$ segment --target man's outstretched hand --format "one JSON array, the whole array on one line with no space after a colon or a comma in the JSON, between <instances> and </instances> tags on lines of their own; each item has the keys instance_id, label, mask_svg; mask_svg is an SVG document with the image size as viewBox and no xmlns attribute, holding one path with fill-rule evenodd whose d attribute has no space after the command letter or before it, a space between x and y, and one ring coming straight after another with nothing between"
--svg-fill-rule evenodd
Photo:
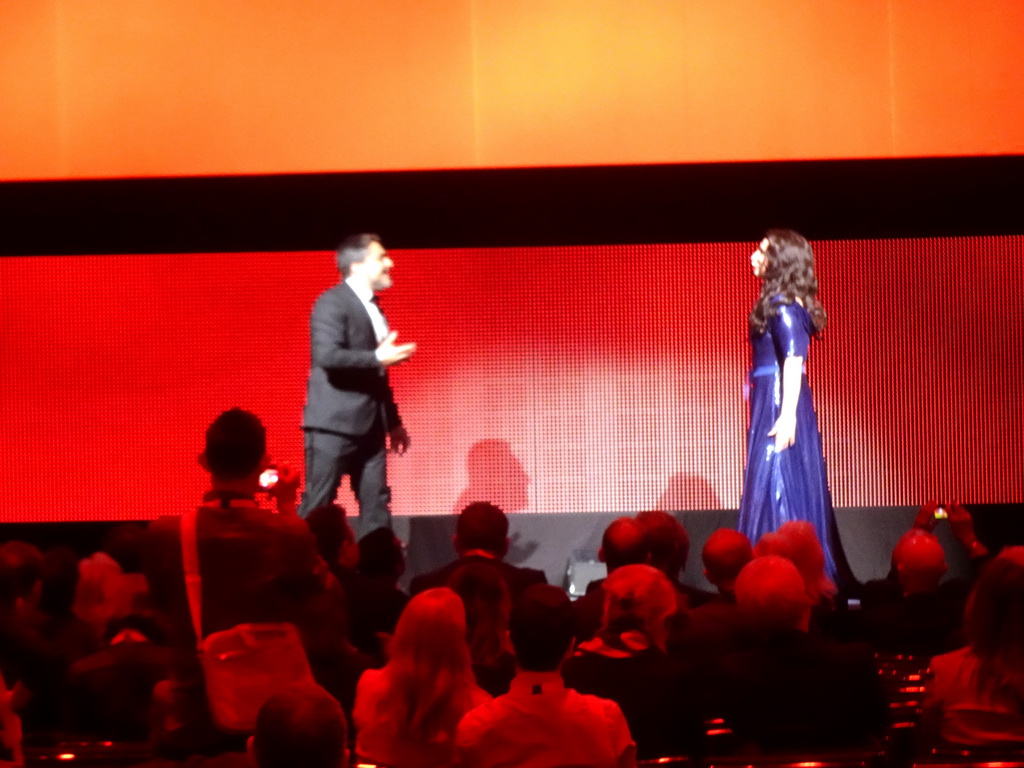
<instances>
[{"instance_id":1,"label":"man's outstretched hand","mask_svg":"<svg viewBox=\"0 0 1024 768\"><path fill-rule=\"evenodd\" d=\"M380 344L376 350L376 354L377 358L384 367L389 367L397 364L409 359L416 350L416 343L396 344L397 335L397 331L391 331Z\"/></svg>"}]
</instances>

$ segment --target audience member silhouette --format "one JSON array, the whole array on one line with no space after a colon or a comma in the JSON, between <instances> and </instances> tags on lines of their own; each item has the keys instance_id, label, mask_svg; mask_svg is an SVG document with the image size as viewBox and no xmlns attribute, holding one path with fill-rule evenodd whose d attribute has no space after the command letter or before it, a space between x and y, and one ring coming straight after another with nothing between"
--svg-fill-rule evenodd
<instances>
[{"instance_id":1,"label":"audience member silhouette","mask_svg":"<svg viewBox=\"0 0 1024 768\"><path fill-rule=\"evenodd\" d=\"M776 556L757 557L743 568L736 581L736 602L760 637L750 649L726 656L721 663L721 701L727 723L742 746L768 752L841 749L873 745L885 722L887 708L870 649L865 644L838 644L809 633L812 603L801 574L790 560Z\"/></svg>"},{"instance_id":2,"label":"audience member silhouette","mask_svg":"<svg viewBox=\"0 0 1024 768\"><path fill-rule=\"evenodd\" d=\"M927 657L963 646L962 617L967 595L966 582L958 580L944 586L939 583L948 569L943 548L935 536L923 530L914 528L902 537L894 548L892 559L899 591L885 599L865 600L855 625L860 636L879 652Z\"/></svg>"},{"instance_id":3,"label":"audience member silhouette","mask_svg":"<svg viewBox=\"0 0 1024 768\"><path fill-rule=\"evenodd\" d=\"M597 558L606 564L608 575L612 574L616 569L626 565L637 564L647 564L650 560L650 539L644 526L634 518L620 517L610 523L604 532ZM585 594L573 603L574 630L577 643L594 637L602 622L605 600L603 589L604 579L592 581L588 586Z\"/></svg>"},{"instance_id":4,"label":"audience member silhouette","mask_svg":"<svg viewBox=\"0 0 1024 768\"><path fill-rule=\"evenodd\" d=\"M40 591L39 577L42 565L42 555L36 547L20 541L11 541L0 545L0 670L9 690L22 692L19 698L23 704L19 712L26 731L51 730L59 724L60 705L66 677L67 663L59 648L45 639L37 629L40 619L37 607Z\"/></svg>"},{"instance_id":5,"label":"audience member silhouette","mask_svg":"<svg viewBox=\"0 0 1024 768\"><path fill-rule=\"evenodd\" d=\"M413 597L402 614L389 648L390 660L381 670L366 670L359 680L353 716L357 732L356 750L360 757L395 768L426 768L446 766L452 761L455 728L462 716L472 708L490 700L490 696L475 684L466 637L465 612L460 598L449 588L433 588Z\"/></svg>"},{"instance_id":6,"label":"audience member silhouette","mask_svg":"<svg viewBox=\"0 0 1024 768\"><path fill-rule=\"evenodd\" d=\"M345 510L337 504L328 504L310 511L305 520L316 539L319 552L344 592L349 639L358 650L383 664L384 656L381 636L393 633L398 618L408 599L396 586L397 576L392 579L387 572L368 577L364 569L375 567L371 557L361 568L363 543L368 537L372 537L366 548L386 546L395 536L386 527L367 535L357 544L352 530L347 521Z\"/></svg>"},{"instance_id":7,"label":"audience member silhouette","mask_svg":"<svg viewBox=\"0 0 1024 768\"><path fill-rule=\"evenodd\" d=\"M467 633L474 674L479 685L494 697L508 692L511 681L515 674L515 660L507 640L508 622L511 606L511 599L507 585L495 569L486 564L474 563L460 567L452 576L449 585L461 598L466 609Z\"/></svg>"},{"instance_id":8,"label":"audience member silhouette","mask_svg":"<svg viewBox=\"0 0 1024 768\"><path fill-rule=\"evenodd\" d=\"M277 466L280 479L270 492L279 514L263 508L257 501L260 473L270 465L264 426L254 414L235 408L219 415L208 428L200 464L209 472L211 486L197 512L196 535L202 584L202 630L204 636L251 622L291 622L298 627L315 676L326 668L333 683L344 678L337 670L348 662L341 591L320 556L307 524L294 513L298 474L286 466ZM170 644L176 649L169 682L158 697L166 712L157 738L159 747L173 755L209 752L237 744L238 740L216 730L206 706L203 672L195 652L197 643L187 600L182 560L181 517L164 516L150 524L146 545L145 565L153 602L168 627ZM352 699L352 692L335 689L331 692L343 701ZM354 688L355 670L349 680Z\"/></svg>"},{"instance_id":9,"label":"audience member silhouette","mask_svg":"<svg viewBox=\"0 0 1024 768\"><path fill-rule=\"evenodd\" d=\"M410 592L414 595L427 589L447 585L452 573L460 567L472 563L487 563L495 567L505 580L513 599L531 584L546 583L546 577L543 571L517 567L503 561L509 546L507 515L498 506L485 502L476 502L465 507L457 518L454 545L458 556L456 560L434 571L414 578L410 586Z\"/></svg>"},{"instance_id":10,"label":"audience member silhouette","mask_svg":"<svg viewBox=\"0 0 1024 768\"><path fill-rule=\"evenodd\" d=\"M673 655L701 663L711 662L723 655L740 650L748 633L747 626L736 604L735 581L742 568L753 559L752 545L744 534L735 530L723 528L715 531L709 536L702 550L702 559L705 578L714 585L718 593L712 600L691 610L688 615L688 622L680 633L674 633L670 639L670 651Z\"/></svg>"},{"instance_id":11,"label":"audience member silhouette","mask_svg":"<svg viewBox=\"0 0 1024 768\"><path fill-rule=\"evenodd\" d=\"M385 646L396 628L398 619L409 601L409 596L399 588L398 582L405 571L403 545L390 528L381 527L367 533L358 541L359 559L357 568L361 578L359 593L354 596L361 636L366 637L372 633L375 643L376 650L371 653L381 664L385 659Z\"/></svg>"},{"instance_id":12,"label":"audience member silhouette","mask_svg":"<svg viewBox=\"0 0 1024 768\"><path fill-rule=\"evenodd\" d=\"M560 673L562 664L572 652L573 630L570 601L564 591L549 585L532 585L515 601L510 618L509 634L515 653L518 671L509 692L469 712L457 727L455 765L465 768L485 768L491 766L587 766L591 768L627 768L635 765L635 747L622 711L614 702L567 688Z\"/></svg>"},{"instance_id":13,"label":"audience member silhouette","mask_svg":"<svg viewBox=\"0 0 1024 768\"><path fill-rule=\"evenodd\" d=\"M102 740L119 741L144 741L149 736L152 695L155 685L168 677L173 651L164 644L165 638L159 626L153 620L140 616L129 616L110 623L106 647L75 662L69 670L69 700L72 731Z\"/></svg>"},{"instance_id":14,"label":"audience member silhouette","mask_svg":"<svg viewBox=\"0 0 1024 768\"><path fill-rule=\"evenodd\" d=\"M70 664L98 650L101 644L91 625L74 614L73 609L79 576L79 558L71 547L62 546L49 549L44 556L42 565L38 609L38 630L62 655L66 663Z\"/></svg>"},{"instance_id":15,"label":"audience member silhouette","mask_svg":"<svg viewBox=\"0 0 1024 768\"><path fill-rule=\"evenodd\" d=\"M836 637L839 632L837 615L833 598L837 592L837 587L827 574L825 554L813 525L807 521L789 521L781 525L775 532L764 534L754 545L755 556L774 555L786 558L794 564L804 580L806 591L812 603L812 618L811 631L829 637Z\"/></svg>"},{"instance_id":16,"label":"audience member silhouette","mask_svg":"<svg viewBox=\"0 0 1024 768\"><path fill-rule=\"evenodd\" d=\"M685 568L688 560L690 548L690 537L684 526L671 514L658 510L640 512L635 518L644 528L647 534L650 554L649 564L661 571L668 577L673 586L685 599L684 608L691 608L704 604L715 596L711 593L688 585L681 581L680 574Z\"/></svg>"},{"instance_id":17,"label":"audience member silhouette","mask_svg":"<svg viewBox=\"0 0 1024 768\"><path fill-rule=\"evenodd\" d=\"M146 528L136 523L124 523L114 527L103 537L102 551L119 565L121 576L116 585L118 605L114 618L122 618L128 615L146 615L152 610L149 603L148 586L143 570L143 550L147 535Z\"/></svg>"},{"instance_id":18,"label":"audience member silhouette","mask_svg":"<svg viewBox=\"0 0 1024 768\"><path fill-rule=\"evenodd\" d=\"M1024 582L1024 547L1014 546L1005 549L989 563L979 577L969 599L965 616L966 647L933 658L931 667L934 675L922 712L920 731L924 743L937 742L963 747L999 748L1008 746L1019 749L1024 743Z\"/></svg>"},{"instance_id":19,"label":"audience member silhouette","mask_svg":"<svg viewBox=\"0 0 1024 768\"><path fill-rule=\"evenodd\" d=\"M253 735L247 744L252 768L348 768L348 729L345 714L335 699L319 686L302 686L296 685L269 698L260 709Z\"/></svg>"},{"instance_id":20,"label":"audience member silhouette","mask_svg":"<svg viewBox=\"0 0 1024 768\"><path fill-rule=\"evenodd\" d=\"M637 746L637 757L645 759L702 752L703 739L702 694L697 688L692 667L668 656L666 652L670 620L677 611L677 594L668 578L660 571L648 565L626 565L615 570L604 582L605 607L602 627L594 638L579 645L574 656L564 664L563 673L566 685L582 693L592 694L615 701L621 708Z\"/></svg>"}]
</instances>

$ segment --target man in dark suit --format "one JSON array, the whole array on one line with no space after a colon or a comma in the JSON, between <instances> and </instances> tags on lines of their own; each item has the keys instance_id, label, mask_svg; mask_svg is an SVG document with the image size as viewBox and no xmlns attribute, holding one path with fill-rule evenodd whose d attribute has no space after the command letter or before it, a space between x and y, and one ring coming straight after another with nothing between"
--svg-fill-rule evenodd
<instances>
[{"instance_id":1,"label":"man in dark suit","mask_svg":"<svg viewBox=\"0 0 1024 768\"><path fill-rule=\"evenodd\" d=\"M361 533L390 525L390 491L386 479L386 452L389 440L391 451L401 454L409 447L409 437L401 422L388 379L387 368L408 359L416 349L415 343L396 344L397 334L389 329L374 294L391 286L393 262L375 234L361 234L347 237L337 250L337 264L342 281L318 297L311 316L311 366L304 414L306 487L299 513L304 517L310 510L334 501L343 475L348 475L360 507Z\"/></svg>"},{"instance_id":2,"label":"man in dark suit","mask_svg":"<svg viewBox=\"0 0 1024 768\"><path fill-rule=\"evenodd\" d=\"M812 605L801 575L791 561L778 556L763 556L750 561L735 580L736 603L757 636L749 649L723 657L719 667L716 689L727 724L741 746L767 752L830 750L873 747L885 724L887 707L870 648L862 643L842 644L825 640L809 632Z\"/></svg>"},{"instance_id":3,"label":"man in dark suit","mask_svg":"<svg viewBox=\"0 0 1024 768\"><path fill-rule=\"evenodd\" d=\"M446 586L451 576L462 566L475 563L484 563L494 567L506 582L513 601L531 584L547 584L545 572L539 570L517 567L505 562L503 558L508 550L508 518L500 508L487 502L478 502L469 505L459 514L454 541L458 559L441 568L414 578L410 585L410 592L414 595L431 588Z\"/></svg>"}]
</instances>

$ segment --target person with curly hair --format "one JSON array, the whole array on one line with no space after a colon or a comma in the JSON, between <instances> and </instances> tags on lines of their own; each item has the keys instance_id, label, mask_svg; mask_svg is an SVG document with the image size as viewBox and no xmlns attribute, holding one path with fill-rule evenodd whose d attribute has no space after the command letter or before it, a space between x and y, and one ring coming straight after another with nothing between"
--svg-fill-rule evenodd
<instances>
[{"instance_id":1,"label":"person with curly hair","mask_svg":"<svg viewBox=\"0 0 1024 768\"><path fill-rule=\"evenodd\" d=\"M841 584L852 580L839 538L830 497L820 435L805 368L811 337L820 338L828 318L819 298L812 248L805 238L791 230L769 230L750 257L753 274L762 281L760 295L749 315L752 366L750 374L750 421L746 469L740 506L739 529L753 542L788 521L801 520L812 524L824 550L827 573Z\"/></svg>"}]
</instances>

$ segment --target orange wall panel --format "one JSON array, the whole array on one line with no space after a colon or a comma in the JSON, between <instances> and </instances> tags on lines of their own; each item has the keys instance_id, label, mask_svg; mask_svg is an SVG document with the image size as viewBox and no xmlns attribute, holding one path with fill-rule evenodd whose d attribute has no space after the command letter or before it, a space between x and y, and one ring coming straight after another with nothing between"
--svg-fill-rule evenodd
<instances>
[{"instance_id":1,"label":"orange wall panel","mask_svg":"<svg viewBox=\"0 0 1024 768\"><path fill-rule=\"evenodd\" d=\"M1024 2L975 3L968 0L907 0L893 3L893 85L895 153L899 155L948 155L994 153L1024 153Z\"/></svg>"},{"instance_id":2,"label":"orange wall panel","mask_svg":"<svg viewBox=\"0 0 1024 768\"><path fill-rule=\"evenodd\" d=\"M498 4L481 4L480 47L489 53L480 68L481 145L488 164L551 165L557 157L563 164L617 163L883 156L891 154L890 118L885 3L880 0L828 5L814 0L785 3L785 13L766 0L734 0L728 3L686 4L668 0L638 4L623 0L576 0L554 4L540 0L512 0Z\"/></svg>"},{"instance_id":3,"label":"orange wall panel","mask_svg":"<svg viewBox=\"0 0 1024 768\"><path fill-rule=\"evenodd\" d=\"M968 0L691 0L304 0L300 4L284 0L7 0L0 37L0 179L264 173L1024 153L1024 3L1014 0L973 3Z\"/></svg>"},{"instance_id":4,"label":"orange wall panel","mask_svg":"<svg viewBox=\"0 0 1024 768\"><path fill-rule=\"evenodd\" d=\"M6 2L0 14L0 178L17 178L54 175L61 167L60 105L59 100L56 34L56 10L59 0L38 0L38 2Z\"/></svg>"}]
</instances>

